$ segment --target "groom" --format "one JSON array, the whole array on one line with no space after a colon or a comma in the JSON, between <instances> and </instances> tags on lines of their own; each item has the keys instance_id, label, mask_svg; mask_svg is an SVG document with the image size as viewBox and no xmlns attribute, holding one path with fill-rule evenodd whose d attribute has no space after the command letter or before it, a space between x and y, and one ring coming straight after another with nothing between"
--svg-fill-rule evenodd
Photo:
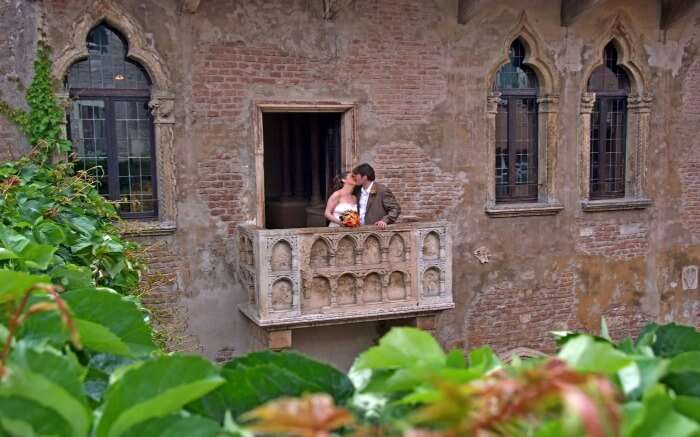
<instances>
[{"instance_id":1,"label":"groom","mask_svg":"<svg viewBox=\"0 0 700 437\"><path fill-rule=\"evenodd\" d=\"M362 225L375 225L382 229L386 229L387 225L395 223L400 214L401 210L399 204L390 189L376 182L374 169L369 164L365 163L353 168L352 173L356 184L362 187L358 196L358 209L360 217L360 221Z\"/></svg>"}]
</instances>

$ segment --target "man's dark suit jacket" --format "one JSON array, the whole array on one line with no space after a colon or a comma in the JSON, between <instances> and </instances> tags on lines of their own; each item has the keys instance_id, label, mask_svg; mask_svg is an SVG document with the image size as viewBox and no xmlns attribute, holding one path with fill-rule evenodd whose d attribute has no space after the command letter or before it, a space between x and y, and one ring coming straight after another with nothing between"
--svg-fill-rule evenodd
<instances>
[{"instance_id":1,"label":"man's dark suit jacket","mask_svg":"<svg viewBox=\"0 0 700 437\"><path fill-rule=\"evenodd\" d=\"M365 217L364 225L372 225L381 220L388 224L395 223L401 212L401 207L390 189L381 184L374 182L371 189L368 199ZM358 211L360 211L360 206L359 202L361 197L361 189L357 191L358 207Z\"/></svg>"}]
</instances>

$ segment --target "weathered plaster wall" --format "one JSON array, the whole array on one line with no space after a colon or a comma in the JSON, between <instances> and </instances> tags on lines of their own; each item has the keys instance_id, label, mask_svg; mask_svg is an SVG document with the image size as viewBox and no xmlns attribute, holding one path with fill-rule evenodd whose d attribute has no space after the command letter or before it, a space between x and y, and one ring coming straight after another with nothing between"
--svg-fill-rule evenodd
<instances>
[{"instance_id":1,"label":"weathered plaster wall","mask_svg":"<svg viewBox=\"0 0 700 437\"><path fill-rule=\"evenodd\" d=\"M546 0L494 0L465 25L456 24L457 1L389 0L351 2L330 21L321 19L320 1L204 0L195 14L182 13L176 0L96 2L46 0L49 42L58 49L67 43L71 28L87 8L121 8L136 21L170 69L175 95L178 230L173 236L149 238L147 245L162 240L152 255L156 268L174 277L172 283L151 294L150 304L170 317L176 348L197 349L217 360L248 351L252 331L235 306L245 297L234 276L235 225L255 218L254 145L251 119L254 101L355 101L359 106L360 157L373 163L404 204L406 214L450 220L454 237L454 293L458 308L440 317L437 335L445 345L469 347L488 342L501 353L519 345L550 351L554 346L547 332L556 329L597 329L601 315L606 317L615 337L636 333L647 320L672 321L700 325L700 290L683 290L682 268L700 264L700 124L700 11L697 7L666 32L658 30L658 2L651 0L611 0L581 15L569 28L560 27L558 2ZM486 105L488 74L495 69L521 20L525 20L541 41L559 86L556 162L554 169L555 197L565 208L555 216L494 218L484 214L488 181ZM653 97L647 170L647 193L654 204L645 210L587 213L580 207L578 131L579 106L587 72L599 54L593 47L618 16L626 24ZM378 334L372 326L349 326L300 333L294 347L347 367L352 353L371 343ZM488 263L481 264L472 253L482 247L491 255Z\"/></svg>"},{"instance_id":2,"label":"weathered plaster wall","mask_svg":"<svg viewBox=\"0 0 700 437\"><path fill-rule=\"evenodd\" d=\"M32 60L35 50L40 13L36 4L25 0L0 0L0 31L3 35L0 39L0 99L15 107L27 109L24 100L24 88L28 86L32 75ZM17 157L27 151L27 142L12 123L0 115L0 161L12 157Z\"/></svg>"}]
</instances>

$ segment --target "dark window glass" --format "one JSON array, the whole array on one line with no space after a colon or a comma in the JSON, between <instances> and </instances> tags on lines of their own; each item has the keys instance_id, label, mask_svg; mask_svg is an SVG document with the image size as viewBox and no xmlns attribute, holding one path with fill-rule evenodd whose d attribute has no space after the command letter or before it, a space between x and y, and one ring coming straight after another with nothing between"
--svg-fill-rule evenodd
<instances>
[{"instance_id":1,"label":"dark window glass","mask_svg":"<svg viewBox=\"0 0 700 437\"><path fill-rule=\"evenodd\" d=\"M153 142L153 122L148 108L149 94L148 77L141 68L125 59L126 46L121 36L105 25L100 25L91 31L88 37L89 59L76 63L71 67L67 80L67 86L74 100L69 117L69 134L74 146L77 157L77 168L86 170L98 179L98 191L109 199L116 202L123 217L151 217L157 215L155 160Z\"/></svg>"},{"instance_id":2,"label":"dark window glass","mask_svg":"<svg viewBox=\"0 0 700 437\"><path fill-rule=\"evenodd\" d=\"M497 74L495 84L496 90L501 93L501 99L496 116L496 202L536 201L538 188L537 151L538 134L537 129L537 79L534 71L524 64L525 49L522 43L517 40L512 44L510 51L510 62L502 67Z\"/></svg>"},{"instance_id":3,"label":"dark window glass","mask_svg":"<svg viewBox=\"0 0 700 437\"><path fill-rule=\"evenodd\" d=\"M590 199L616 198L625 196L626 131L627 115L627 97L629 89L629 82L628 77L623 68L617 64L617 52L613 44L609 42L604 51L604 64L594 70L588 82L588 91L596 94L596 98L591 116L590 173Z\"/></svg>"},{"instance_id":4,"label":"dark window glass","mask_svg":"<svg viewBox=\"0 0 700 437\"><path fill-rule=\"evenodd\" d=\"M68 76L68 87L72 89L133 89L148 90L150 85L148 77L141 67L126 58L127 46L121 36L106 25L99 25L90 31L87 38L88 57L84 60L77 62L71 66Z\"/></svg>"}]
</instances>

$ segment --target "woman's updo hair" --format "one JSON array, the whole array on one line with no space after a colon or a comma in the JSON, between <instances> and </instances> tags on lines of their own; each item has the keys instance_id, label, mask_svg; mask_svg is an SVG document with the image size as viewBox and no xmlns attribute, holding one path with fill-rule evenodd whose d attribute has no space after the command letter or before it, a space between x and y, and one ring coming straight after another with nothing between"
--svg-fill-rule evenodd
<instances>
[{"instance_id":1,"label":"woman's updo hair","mask_svg":"<svg viewBox=\"0 0 700 437\"><path fill-rule=\"evenodd\" d=\"M344 184L343 179L345 179L351 173L350 171L346 171L338 174L333 178L332 184L332 188L334 192L339 190L343 188Z\"/></svg>"}]
</instances>

